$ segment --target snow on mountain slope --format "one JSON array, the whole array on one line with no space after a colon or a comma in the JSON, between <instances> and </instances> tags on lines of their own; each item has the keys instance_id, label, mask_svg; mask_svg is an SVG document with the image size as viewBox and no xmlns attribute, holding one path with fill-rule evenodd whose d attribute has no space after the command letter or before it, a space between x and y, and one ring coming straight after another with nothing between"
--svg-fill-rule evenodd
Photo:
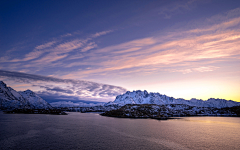
<instances>
[{"instance_id":1,"label":"snow on mountain slope","mask_svg":"<svg viewBox=\"0 0 240 150\"><path fill-rule=\"evenodd\" d=\"M122 95L118 95L113 103L117 103L125 105L126 104L156 104L160 105L171 104L186 104L191 106L206 107L214 107L219 108L228 107L239 106L240 104L239 102L229 101L222 99L217 99L211 98L206 101L194 99L189 100L181 99L176 99L172 97L169 97L165 95L162 95L158 93L149 93L145 90L143 91L137 90L139 91L134 91L132 92L128 91L124 94Z\"/></svg>"},{"instance_id":2,"label":"snow on mountain slope","mask_svg":"<svg viewBox=\"0 0 240 150\"><path fill-rule=\"evenodd\" d=\"M7 86L4 82L0 81L0 109L4 109L21 108L30 108L30 103L20 94L16 91L10 87L7 87Z\"/></svg>"},{"instance_id":3,"label":"snow on mountain slope","mask_svg":"<svg viewBox=\"0 0 240 150\"><path fill-rule=\"evenodd\" d=\"M29 90L27 90L23 92L18 92L11 88L12 87L7 87L7 85L2 81L0 81L0 109L16 109L14 108L23 109L51 109L52 107L52 106L40 97L33 92Z\"/></svg>"},{"instance_id":4,"label":"snow on mountain slope","mask_svg":"<svg viewBox=\"0 0 240 150\"><path fill-rule=\"evenodd\" d=\"M139 90L137 91L132 91L134 92L127 91L125 94L117 96L114 102L114 103L127 104L156 104L160 105L167 104L171 104L175 103L175 99L173 97L169 97L165 95L162 95L158 93L148 93L145 89L143 92Z\"/></svg>"},{"instance_id":5,"label":"snow on mountain slope","mask_svg":"<svg viewBox=\"0 0 240 150\"><path fill-rule=\"evenodd\" d=\"M239 106L240 104L240 103L234 101L222 99L209 98L211 99L209 99L206 101L194 99L192 99L189 101L190 105L205 107L215 107L219 108L228 107Z\"/></svg>"},{"instance_id":6,"label":"snow on mountain slope","mask_svg":"<svg viewBox=\"0 0 240 150\"><path fill-rule=\"evenodd\" d=\"M34 92L30 90L25 90L27 91L19 92L27 101L28 99L28 101L34 108L35 109L52 109L52 106L40 97L34 93Z\"/></svg>"}]
</instances>

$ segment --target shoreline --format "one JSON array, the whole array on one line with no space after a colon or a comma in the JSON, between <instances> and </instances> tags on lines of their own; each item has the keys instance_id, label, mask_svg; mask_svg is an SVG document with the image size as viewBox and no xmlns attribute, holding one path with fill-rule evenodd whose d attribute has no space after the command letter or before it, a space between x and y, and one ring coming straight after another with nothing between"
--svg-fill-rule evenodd
<instances>
[{"instance_id":1,"label":"shoreline","mask_svg":"<svg viewBox=\"0 0 240 150\"><path fill-rule=\"evenodd\" d=\"M119 118L123 118L136 119L149 119L162 120L166 120L177 119L181 119L187 117L185 118L190 117L240 117L240 116L223 115L200 115L184 116L178 116L164 117L158 118L160 117L139 117L125 116L121 116L109 115L105 115L102 113L103 114L99 114L99 115L107 117Z\"/></svg>"},{"instance_id":2,"label":"shoreline","mask_svg":"<svg viewBox=\"0 0 240 150\"><path fill-rule=\"evenodd\" d=\"M67 113L63 111L59 110L55 110L47 109L49 110L43 109L15 109L13 110L2 110L4 114L45 114L60 115L67 115Z\"/></svg>"}]
</instances>

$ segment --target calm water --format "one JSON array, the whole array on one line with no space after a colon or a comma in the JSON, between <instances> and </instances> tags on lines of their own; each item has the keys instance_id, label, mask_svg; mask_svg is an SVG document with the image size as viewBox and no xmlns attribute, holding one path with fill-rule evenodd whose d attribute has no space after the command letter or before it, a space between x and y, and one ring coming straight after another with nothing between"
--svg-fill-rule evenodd
<instances>
[{"instance_id":1,"label":"calm water","mask_svg":"<svg viewBox=\"0 0 240 150\"><path fill-rule=\"evenodd\" d=\"M105 117L92 113L81 113L73 112L68 115L61 115L23 114L0 114L0 149L82 149L80 150L89 149L89 150L96 149L147 149L204 149L229 150L240 149L240 118L234 117L188 117L180 119L161 121L150 119L125 119Z\"/></svg>"}]
</instances>

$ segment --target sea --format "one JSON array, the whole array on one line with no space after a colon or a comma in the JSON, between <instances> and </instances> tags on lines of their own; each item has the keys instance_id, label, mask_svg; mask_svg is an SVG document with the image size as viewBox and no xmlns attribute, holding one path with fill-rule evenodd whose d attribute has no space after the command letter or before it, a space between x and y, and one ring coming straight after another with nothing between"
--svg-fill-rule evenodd
<instances>
[{"instance_id":1,"label":"sea","mask_svg":"<svg viewBox=\"0 0 240 150\"><path fill-rule=\"evenodd\" d=\"M167 149L175 150L240 150L240 117L182 117L166 120L144 119L117 118L101 116L97 113L90 113L68 112L68 115L29 114L5 114L1 111L0 116L0 149L3 150L19 149L28 150L42 150L46 149L59 150L72 150L76 149L83 150L156 150L154 149L163 150Z\"/></svg>"}]
</instances>

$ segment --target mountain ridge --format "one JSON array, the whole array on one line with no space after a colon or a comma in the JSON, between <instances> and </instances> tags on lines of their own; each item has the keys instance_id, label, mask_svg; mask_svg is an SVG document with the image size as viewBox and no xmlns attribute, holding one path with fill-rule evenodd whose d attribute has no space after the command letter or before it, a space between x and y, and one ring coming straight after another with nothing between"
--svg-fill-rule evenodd
<instances>
[{"instance_id":1,"label":"mountain ridge","mask_svg":"<svg viewBox=\"0 0 240 150\"><path fill-rule=\"evenodd\" d=\"M128 91L124 94L120 95L119 94L116 98L112 103L124 104L155 104L159 105L172 104L185 104L190 106L207 107L211 107L222 108L227 107L240 106L240 103L230 100L210 98L209 99L205 101L193 98L191 100L187 100L180 98L175 98L160 94L161 93L151 93L153 92L148 93L146 90L142 91L141 90L137 90L132 92Z\"/></svg>"},{"instance_id":2,"label":"mountain ridge","mask_svg":"<svg viewBox=\"0 0 240 150\"><path fill-rule=\"evenodd\" d=\"M30 90L27 90L22 92L18 92L12 88L7 86L3 81L0 81L0 109L52 109L52 106L40 97L37 94Z\"/></svg>"}]
</instances>

